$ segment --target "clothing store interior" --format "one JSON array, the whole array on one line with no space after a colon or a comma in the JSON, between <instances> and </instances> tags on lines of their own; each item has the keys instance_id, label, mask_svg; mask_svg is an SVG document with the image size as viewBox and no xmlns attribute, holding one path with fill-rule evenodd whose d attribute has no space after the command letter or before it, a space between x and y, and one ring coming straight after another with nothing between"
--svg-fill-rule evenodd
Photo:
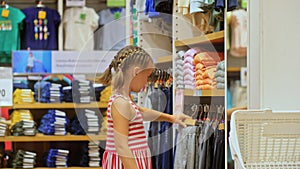
<instances>
[{"instance_id":1,"label":"clothing store interior","mask_svg":"<svg viewBox=\"0 0 300 169\"><path fill-rule=\"evenodd\" d=\"M107 149L108 138L117 139L107 131L117 132L110 123L112 121L110 105L115 91L113 86L114 80L109 84L98 81L108 67L114 77L121 70L118 66L125 62L126 58L119 59L116 70L112 64L127 45L140 47L150 55L155 65L144 87L138 92L131 92L129 100L138 111L142 107L173 116L184 114L190 117L183 120L185 127L172 121L142 121L145 136L151 156L151 164L145 164L135 160L139 169L197 169L300 168L300 106L298 97L300 93L298 76L300 59L297 55L300 38L298 30L300 23L297 14L300 3L296 0L281 1L276 0L103 0L0 0L0 168L66 168L113 169L124 168L126 160L116 148L116 158L107 159L111 165L104 165L103 158ZM145 154L132 155L136 158L145 158ZM128 119L128 128L132 127Z\"/></svg>"}]
</instances>

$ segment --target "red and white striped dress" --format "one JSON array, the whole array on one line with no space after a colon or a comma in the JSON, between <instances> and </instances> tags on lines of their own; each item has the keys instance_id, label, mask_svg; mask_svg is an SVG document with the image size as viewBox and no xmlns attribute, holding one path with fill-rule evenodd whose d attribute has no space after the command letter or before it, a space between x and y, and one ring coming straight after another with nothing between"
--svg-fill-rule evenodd
<instances>
[{"instance_id":1,"label":"red and white striped dress","mask_svg":"<svg viewBox=\"0 0 300 169\"><path fill-rule=\"evenodd\" d=\"M126 99L132 105L136 112L136 117L129 122L128 145L135 159L139 169L152 169L151 154L147 142L146 134L144 128L142 115L137 106L130 100L123 96L118 94L115 94L111 96L108 106L107 115L108 122L107 131L106 149L103 156L102 163L102 169L124 169L124 166L122 165L121 158L119 157L115 147L114 134L113 120L111 114L111 109L112 103L116 98L121 97Z\"/></svg>"}]
</instances>

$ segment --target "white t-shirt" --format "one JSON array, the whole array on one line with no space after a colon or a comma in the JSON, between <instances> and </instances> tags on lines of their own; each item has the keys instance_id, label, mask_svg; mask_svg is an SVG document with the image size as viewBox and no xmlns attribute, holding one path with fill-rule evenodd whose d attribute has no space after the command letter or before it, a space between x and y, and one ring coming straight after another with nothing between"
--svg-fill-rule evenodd
<instances>
[{"instance_id":1,"label":"white t-shirt","mask_svg":"<svg viewBox=\"0 0 300 169\"><path fill-rule=\"evenodd\" d=\"M115 14L110 10L112 9L105 9L100 11L99 14L99 25L102 26L101 28L96 31L95 36L95 49L98 50L119 50L124 47L126 46L126 19L125 17L126 13L124 8L121 8L120 13L120 17L119 19L115 19Z\"/></svg>"},{"instance_id":2,"label":"white t-shirt","mask_svg":"<svg viewBox=\"0 0 300 169\"><path fill-rule=\"evenodd\" d=\"M93 50L94 48L94 34L93 36L94 31L98 26L98 21L99 17L93 8L83 7L74 7L66 10L65 9L63 20L64 27L65 37L64 49L69 50Z\"/></svg>"},{"instance_id":3,"label":"white t-shirt","mask_svg":"<svg viewBox=\"0 0 300 169\"><path fill-rule=\"evenodd\" d=\"M29 55L27 62L27 66L32 67L34 66L34 61L37 59L34 57L30 57Z\"/></svg>"}]
</instances>

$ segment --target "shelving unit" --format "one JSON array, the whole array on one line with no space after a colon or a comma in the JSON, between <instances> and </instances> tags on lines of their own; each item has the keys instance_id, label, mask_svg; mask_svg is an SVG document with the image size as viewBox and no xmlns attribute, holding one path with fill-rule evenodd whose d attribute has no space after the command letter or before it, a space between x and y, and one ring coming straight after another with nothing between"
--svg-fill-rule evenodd
<instances>
[{"instance_id":1,"label":"shelving unit","mask_svg":"<svg viewBox=\"0 0 300 169\"><path fill-rule=\"evenodd\" d=\"M13 107L13 109L66 109L83 108L106 108L108 103L102 102L93 102L91 103L86 104L74 103L42 103L24 104L15 104Z\"/></svg>"},{"instance_id":2,"label":"shelving unit","mask_svg":"<svg viewBox=\"0 0 300 169\"><path fill-rule=\"evenodd\" d=\"M172 55L167 55L169 56L164 56L157 58L156 63L159 64L170 62L172 62Z\"/></svg>"},{"instance_id":3,"label":"shelving unit","mask_svg":"<svg viewBox=\"0 0 300 169\"><path fill-rule=\"evenodd\" d=\"M224 31L218 31L220 32L216 32L202 36L199 36L188 39L178 40L175 41L175 47L192 46L196 44L213 43L211 44L223 43L224 41Z\"/></svg>"},{"instance_id":4,"label":"shelving unit","mask_svg":"<svg viewBox=\"0 0 300 169\"><path fill-rule=\"evenodd\" d=\"M227 72L239 72L241 69L241 67L228 67L227 70Z\"/></svg>"},{"instance_id":5,"label":"shelving unit","mask_svg":"<svg viewBox=\"0 0 300 169\"><path fill-rule=\"evenodd\" d=\"M8 141L19 142L41 142L48 141L46 142L63 141L91 141L95 140L102 141L106 140L106 135L102 134L98 135L71 135L69 134L65 136L60 136L46 135L39 133L37 133L36 136L8 136L0 137L0 142Z\"/></svg>"},{"instance_id":6,"label":"shelving unit","mask_svg":"<svg viewBox=\"0 0 300 169\"><path fill-rule=\"evenodd\" d=\"M225 96L225 90L221 89L206 90L202 90L188 89L184 89L184 95L187 96L200 96L198 97L205 96Z\"/></svg>"}]
</instances>

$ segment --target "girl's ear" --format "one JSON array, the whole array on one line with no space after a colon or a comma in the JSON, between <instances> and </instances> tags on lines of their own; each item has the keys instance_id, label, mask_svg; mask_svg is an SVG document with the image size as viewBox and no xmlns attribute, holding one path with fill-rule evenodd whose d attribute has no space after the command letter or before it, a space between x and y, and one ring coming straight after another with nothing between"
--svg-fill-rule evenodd
<instances>
[{"instance_id":1,"label":"girl's ear","mask_svg":"<svg viewBox=\"0 0 300 169\"><path fill-rule=\"evenodd\" d=\"M134 67L133 72L133 76L135 76L142 70L138 67Z\"/></svg>"}]
</instances>

